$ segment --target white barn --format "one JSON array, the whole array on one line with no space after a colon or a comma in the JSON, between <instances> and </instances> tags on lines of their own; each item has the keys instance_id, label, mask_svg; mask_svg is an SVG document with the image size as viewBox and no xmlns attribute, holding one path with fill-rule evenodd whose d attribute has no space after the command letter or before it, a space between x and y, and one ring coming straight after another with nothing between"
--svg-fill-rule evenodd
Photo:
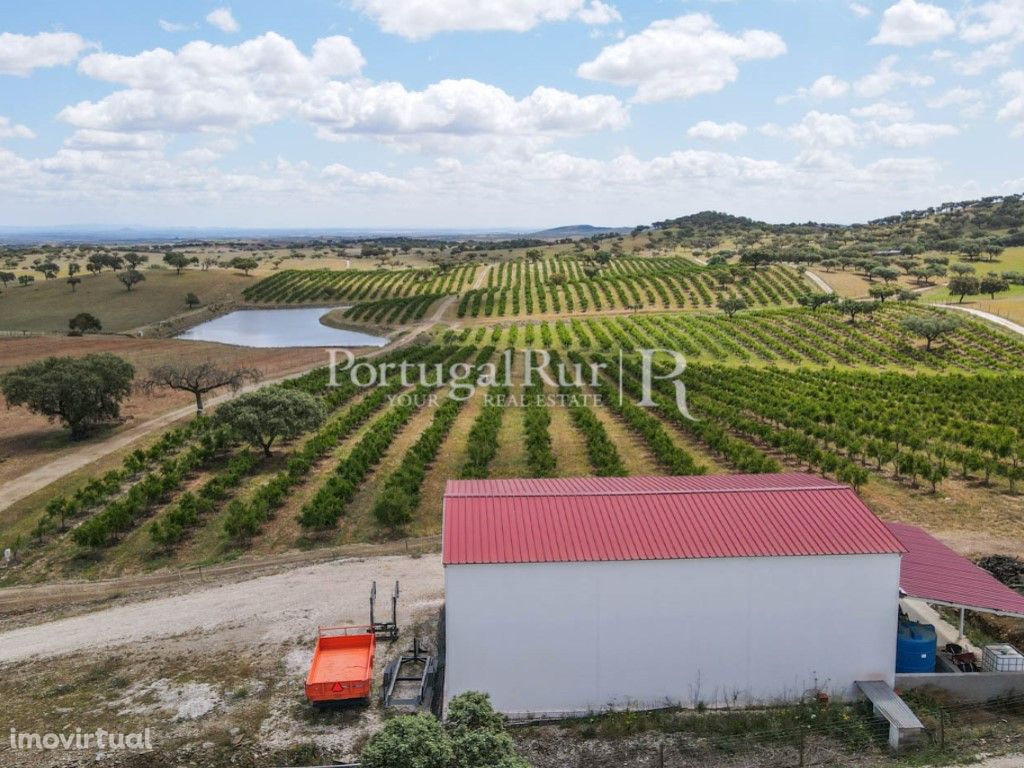
<instances>
[{"instance_id":1,"label":"white barn","mask_svg":"<svg viewBox=\"0 0 1024 768\"><path fill-rule=\"evenodd\" d=\"M792 473L779 475L464 481L449 481L444 502L443 560L445 565L446 615L445 702L464 690L488 691L496 708L511 716L579 714L611 708L771 703L797 699L812 689L852 698L855 680L894 681L901 543L849 488L814 476Z\"/></svg>"}]
</instances>

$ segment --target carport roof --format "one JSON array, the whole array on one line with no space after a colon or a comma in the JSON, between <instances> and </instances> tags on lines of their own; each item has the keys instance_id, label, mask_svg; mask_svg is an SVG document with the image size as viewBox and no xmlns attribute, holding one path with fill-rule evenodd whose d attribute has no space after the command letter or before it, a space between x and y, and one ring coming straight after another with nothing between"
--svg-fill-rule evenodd
<instances>
[{"instance_id":1,"label":"carport roof","mask_svg":"<svg viewBox=\"0 0 1024 768\"><path fill-rule=\"evenodd\" d=\"M923 530L914 526L896 523L886 523L889 529L907 550L901 561L900 587L906 595L942 605L1024 618L1024 597L1000 582L989 573L955 552Z\"/></svg>"},{"instance_id":2,"label":"carport roof","mask_svg":"<svg viewBox=\"0 0 1024 768\"><path fill-rule=\"evenodd\" d=\"M613 561L748 557L879 554L903 552L901 544L849 487L803 473L674 477L527 479L448 481L444 504L443 557L445 564L476 564Z\"/></svg>"}]
</instances>

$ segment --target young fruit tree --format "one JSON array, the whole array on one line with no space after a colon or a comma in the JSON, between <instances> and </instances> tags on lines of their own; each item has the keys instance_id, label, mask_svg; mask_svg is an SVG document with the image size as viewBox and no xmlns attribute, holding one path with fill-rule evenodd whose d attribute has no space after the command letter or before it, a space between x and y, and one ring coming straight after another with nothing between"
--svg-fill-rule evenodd
<instances>
[{"instance_id":1,"label":"young fruit tree","mask_svg":"<svg viewBox=\"0 0 1024 768\"><path fill-rule=\"evenodd\" d=\"M208 361L196 364L183 363L172 363L161 365L150 370L149 376L142 386L147 389L164 388L193 393L196 403L197 415L202 415L204 410L203 396L212 391L226 387L237 393L247 382L255 383L261 379L262 374L259 370L251 368L222 368Z\"/></svg>"},{"instance_id":2,"label":"young fruit tree","mask_svg":"<svg viewBox=\"0 0 1024 768\"><path fill-rule=\"evenodd\" d=\"M255 447L261 447L265 456L271 456L271 447L275 441L292 439L303 433L316 429L323 423L326 417L326 409L320 400L305 392L278 386L270 386L238 397L219 407L216 413L216 421L230 427L242 438Z\"/></svg>"},{"instance_id":3,"label":"young fruit tree","mask_svg":"<svg viewBox=\"0 0 1024 768\"><path fill-rule=\"evenodd\" d=\"M72 439L82 439L92 425L119 418L121 401L130 394L135 370L129 363L112 354L88 354L82 358L52 357L16 368L0 377L0 391L10 406L23 406L32 412L43 415L52 421L58 420L70 429Z\"/></svg>"}]
</instances>

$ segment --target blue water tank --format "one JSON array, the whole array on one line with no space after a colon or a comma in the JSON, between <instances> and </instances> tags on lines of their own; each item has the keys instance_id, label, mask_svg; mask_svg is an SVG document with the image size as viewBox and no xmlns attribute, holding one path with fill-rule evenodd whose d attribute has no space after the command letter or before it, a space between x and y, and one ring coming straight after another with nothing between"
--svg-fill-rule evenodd
<instances>
[{"instance_id":1,"label":"blue water tank","mask_svg":"<svg viewBox=\"0 0 1024 768\"><path fill-rule=\"evenodd\" d=\"M936 649L937 641L935 629L933 625L909 621L901 621L898 628L896 666L896 673L911 673L934 672L936 665Z\"/></svg>"}]
</instances>

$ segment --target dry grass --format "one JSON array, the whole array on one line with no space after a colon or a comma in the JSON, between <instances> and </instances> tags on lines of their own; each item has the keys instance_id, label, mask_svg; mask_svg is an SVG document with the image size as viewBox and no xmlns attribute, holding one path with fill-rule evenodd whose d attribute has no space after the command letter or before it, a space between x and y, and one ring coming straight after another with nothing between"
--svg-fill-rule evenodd
<instances>
[{"instance_id":1,"label":"dry grass","mask_svg":"<svg viewBox=\"0 0 1024 768\"><path fill-rule=\"evenodd\" d=\"M424 429L430 425L435 412L435 406L427 403L417 410L399 433L380 462L365 480L351 501L347 504L339 523L339 530L331 543L338 544L378 540L386 534L375 522L372 515L373 505L381 488L382 482L399 467L406 452L419 438ZM446 390L442 390L437 393L438 399L446 396Z\"/></svg>"},{"instance_id":2,"label":"dry grass","mask_svg":"<svg viewBox=\"0 0 1024 768\"><path fill-rule=\"evenodd\" d=\"M440 533L442 526L443 496L447 480L460 477L465 458L468 435L483 405L484 393L478 390L464 406L455 420L438 456L428 470L420 492L420 502L413 521L408 532L415 537Z\"/></svg>"}]
</instances>

